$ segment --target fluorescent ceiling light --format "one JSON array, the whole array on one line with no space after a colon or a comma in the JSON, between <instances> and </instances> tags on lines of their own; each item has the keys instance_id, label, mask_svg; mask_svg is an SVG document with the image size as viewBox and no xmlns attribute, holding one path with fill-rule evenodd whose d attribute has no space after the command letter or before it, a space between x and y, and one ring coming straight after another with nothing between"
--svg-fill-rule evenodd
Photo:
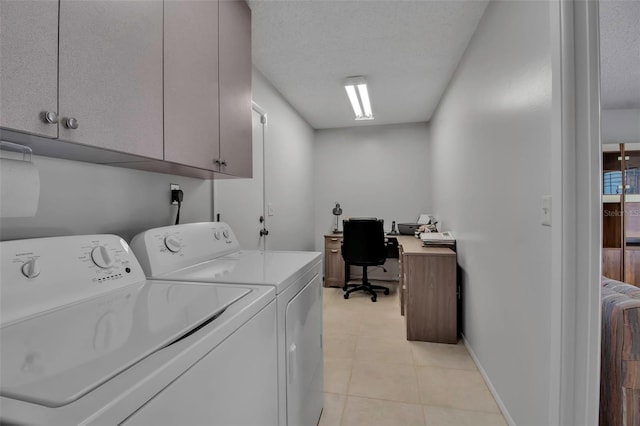
<instances>
[{"instance_id":1,"label":"fluorescent ceiling light","mask_svg":"<svg viewBox=\"0 0 640 426\"><path fill-rule=\"evenodd\" d=\"M374 119L370 102L367 86L363 77L350 77L345 82L345 88L355 114L357 120L370 120Z\"/></svg>"},{"instance_id":2,"label":"fluorescent ceiling light","mask_svg":"<svg viewBox=\"0 0 640 426\"><path fill-rule=\"evenodd\" d=\"M363 115L362 111L356 92L355 86L351 85L346 85L345 88L353 109L356 116L356 119L361 118Z\"/></svg>"}]
</instances>

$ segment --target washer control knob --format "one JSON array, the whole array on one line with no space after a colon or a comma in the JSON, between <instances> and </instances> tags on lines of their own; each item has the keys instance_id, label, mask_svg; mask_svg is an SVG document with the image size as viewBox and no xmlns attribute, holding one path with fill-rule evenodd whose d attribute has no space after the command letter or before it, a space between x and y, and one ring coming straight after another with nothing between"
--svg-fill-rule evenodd
<instances>
[{"instance_id":1,"label":"washer control knob","mask_svg":"<svg viewBox=\"0 0 640 426\"><path fill-rule=\"evenodd\" d=\"M40 275L41 270L40 267L40 262L38 258L33 258L23 264L21 269L24 276L28 278L34 278Z\"/></svg>"},{"instance_id":2,"label":"washer control knob","mask_svg":"<svg viewBox=\"0 0 640 426\"><path fill-rule=\"evenodd\" d=\"M92 250L91 255L93 261L97 266L101 268L106 269L112 266L113 260L107 248L103 246L99 245Z\"/></svg>"},{"instance_id":3,"label":"washer control knob","mask_svg":"<svg viewBox=\"0 0 640 426\"><path fill-rule=\"evenodd\" d=\"M170 252L175 253L181 250L181 243L175 237L171 236L167 236L164 240L165 245Z\"/></svg>"},{"instance_id":4,"label":"washer control knob","mask_svg":"<svg viewBox=\"0 0 640 426\"><path fill-rule=\"evenodd\" d=\"M226 238L230 237L229 236L229 231L226 229L224 229L223 232L223 236Z\"/></svg>"},{"instance_id":5,"label":"washer control knob","mask_svg":"<svg viewBox=\"0 0 640 426\"><path fill-rule=\"evenodd\" d=\"M214 234L215 239L218 240L220 239L220 231L215 231Z\"/></svg>"}]
</instances>

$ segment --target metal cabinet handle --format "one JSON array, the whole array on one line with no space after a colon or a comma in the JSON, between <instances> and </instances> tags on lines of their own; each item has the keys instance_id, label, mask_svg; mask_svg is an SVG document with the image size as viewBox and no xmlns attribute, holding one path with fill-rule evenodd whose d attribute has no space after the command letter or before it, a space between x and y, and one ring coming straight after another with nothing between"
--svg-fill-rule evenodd
<instances>
[{"instance_id":1,"label":"metal cabinet handle","mask_svg":"<svg viewBox=\"0 0 640 426\"><path fill-rule=\"evenodd\" d=\"M265 229L261 229L260 232L260 236L265 236L269 234L269 231Z\"/></svg>"},{"instance_id":2,"label":"metal cabinet handle","mask_svg":"<svg viewBox=\"0 0 640 426\"><path fill-rule=\"evenodd\" d=\"M224 166L228 165L227 164L226 160L221 160L220 163L220 165Z\"/></svg>"},{"instance_id":3,"label":"metal cabinet handle","mask_svg":"<svg viewBox=\"0 0 640 426\"><path fill-rule=\"evenodd\" d=\"M46 111L42 113L43 120L48 124L57 124L58 122L58 116L56 112L50 111Z\"/></svg>"},{"instance_id":4,"label":"metal cabinet handle","mask_svg":"<svg viewBox=\"0 0 640 426\"><path fill-rule=\"evenodd\" d=\"M77 129L78 127L78 121L75 117L64 118L64 126L70 129Z\"/></svg>"},{"instance_id":5,"label":"metal cabinet handle","mask_svg":"<svg viewBox=\"0 0 640 426\"><path fill-rule=\"evenodd\" d=\"M336 249L331 250L332 253L338 253L338 250Z\"/></svg>"},{"instance_id":6,"label":"metal cabinet handle","mask_svg":"<svg viewBox=\"0 0 640 426\"><path fill-rule=\"evenodd\" d=\"M331 238L331 241L338 241L338 239L336 238Z\"/></svg>"}]
</instances>

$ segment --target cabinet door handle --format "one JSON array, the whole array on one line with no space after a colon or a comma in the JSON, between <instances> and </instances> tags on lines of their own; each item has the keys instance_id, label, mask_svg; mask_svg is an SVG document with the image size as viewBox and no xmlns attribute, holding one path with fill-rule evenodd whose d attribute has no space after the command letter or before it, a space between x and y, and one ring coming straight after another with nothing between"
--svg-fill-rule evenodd
<instances>
[{"instance_id":1,"label":"cabinet door handle","mask_svg":"<svg viewBox=\"0 0 640 426\"><path fill-rule=\"evenodd\" d=\"M339 240L336 238L331 238L331 241L337 242Z\"/></svg>"},{"instance_id":2,"label":"cabinet door handle","mask_svg":"<svg viewBox=\"0 0 640 426\"><path fill-rule=\"evenodd\" d=\"M78 121L75 117L64 118L64 126L70 129L77 129L78 127Z\"/></svg>"},{"instance_id":3,"label":"cabinet door handle","mask_svg":"<svg viewBox=\"0 0 640 426\"><path fill-rule=\"evenodd\" d=\"M332 253L338 253L338 250L336 249L331 250Z\"/></svg>"},{"instance_id":4,"label":"cabinet door handle","mask_svg":"<svg viewBox=\"0 0 640 426\"><path fill-rule=\"evenodd\" d=\"M42 113L43 120L48 124L57 124L58 122L58 117L56 112L50 111L46 111Z\"/></svg>"},{"instance_id":5,"label":"cabinet door handle","mask_svg":"<svg viewBox=\"0 0 640 426\"><path fill-rule=\"evenodd\" d=\"M226 166L227 164L226 160L220 160L220 165L222 166Z\"/></svg>"}]
</instances>

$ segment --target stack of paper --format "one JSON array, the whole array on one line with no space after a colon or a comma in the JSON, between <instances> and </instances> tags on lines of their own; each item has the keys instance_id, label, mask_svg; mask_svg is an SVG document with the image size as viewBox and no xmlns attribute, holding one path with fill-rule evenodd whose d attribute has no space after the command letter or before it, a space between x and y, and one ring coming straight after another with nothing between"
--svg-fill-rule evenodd
<instances>
[{"instance_id":1,"label":"stack of paper","mask_svg":"<svg viewBox=\"0 0 640 426\"><path fill-rule=\"evenodd\" d=\"M451 232L444 232L442 233L420 233L420 239L422 240L423 246L428 247L443 247L450 248L455 250L456 246L456 240L454 236Z\"/></svg>"}]
</instances>

